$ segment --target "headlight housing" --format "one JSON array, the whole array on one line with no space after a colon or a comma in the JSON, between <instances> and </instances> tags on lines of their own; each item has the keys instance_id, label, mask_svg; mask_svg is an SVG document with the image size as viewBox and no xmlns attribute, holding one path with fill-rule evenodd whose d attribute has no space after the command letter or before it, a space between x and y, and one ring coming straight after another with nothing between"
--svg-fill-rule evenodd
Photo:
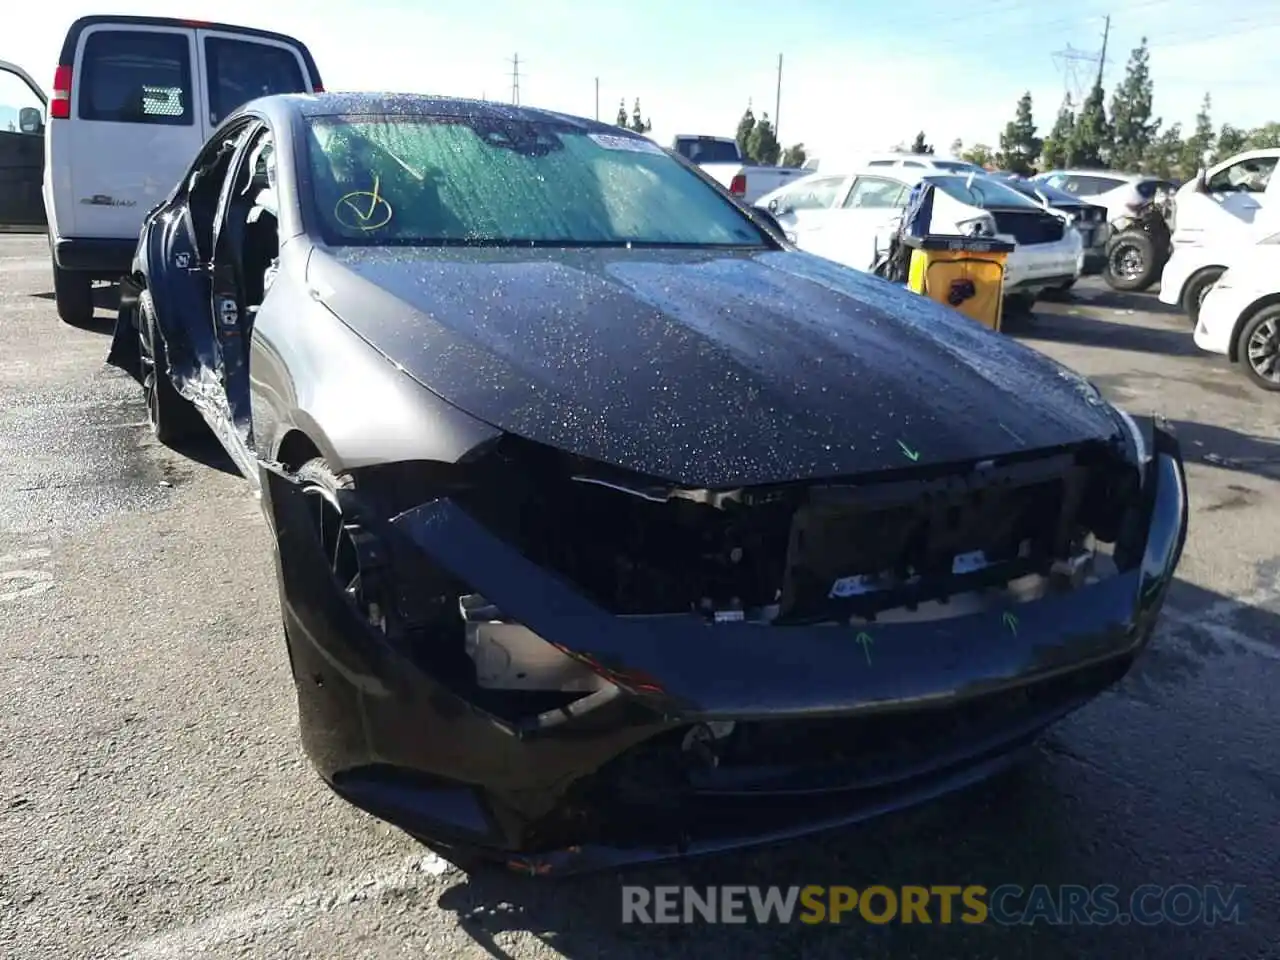
<instances>
[{"instance_id":1,"label":"headlight housing","mask_svg":"<svg viewBox=\"0 0 1280 960\"><path fill-rule=\"evenodd\" d=\"M960 221L956 225L961 236L969 236L992 237L996 236L996 225L994 217L988 213L980 216Z\"/></svg>"}]
</instances>

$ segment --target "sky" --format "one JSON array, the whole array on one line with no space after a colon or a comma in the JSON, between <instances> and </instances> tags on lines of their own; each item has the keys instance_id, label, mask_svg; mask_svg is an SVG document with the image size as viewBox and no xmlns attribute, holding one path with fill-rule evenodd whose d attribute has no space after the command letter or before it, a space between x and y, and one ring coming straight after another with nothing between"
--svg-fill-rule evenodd
<instances>
[{"instance_id":1,"label":"sky","mask_svg":"<svg viewBox=\"0 0 1280 960\"><path fill-rule=\"evenodd\" d=\"M202 18L292 33L311 48L328 89L424 92L511 101L513 58L519 55L520 102L588 117L598 115L607 120L639 98L654 139L667 144L677 132L732 136L747 104L777 117L783 145L803 141L810 156L834 157L887 149L921 132L943 154L955 139L994 146L1023 91L1031 92L1041 136L1050 128L1064 94L1075 85L1087 91L1098 63L1055 56L1063 50L1096 57L1102 47L1105 15L1111 15L1104 80L1108 93L1121 78L1130 52L1145 34L1150 44L1156 115L1189 128L1205 92L1213 94L1213 120L1248 127L1280 118L1274 59L1280 40L1280 2L1273 0L1071 0L1053 5L1031 0L791 0L631 0L358 0L341 4L312 0L114 0L111 12ZM0 35L0 59L18 62L48 89L66 28L75 17L105 9L83 0L25 6ZM780 112L776 110L779 54L782 59Z\"/></svg>"}]
</instances>

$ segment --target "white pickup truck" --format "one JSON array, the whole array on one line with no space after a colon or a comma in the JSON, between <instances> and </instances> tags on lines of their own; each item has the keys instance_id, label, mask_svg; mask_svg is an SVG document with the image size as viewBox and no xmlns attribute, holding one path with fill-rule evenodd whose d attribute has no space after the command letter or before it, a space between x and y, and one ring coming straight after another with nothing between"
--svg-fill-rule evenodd
<instances>
[{"instance_id":1,"label":"white pickup truck","mask_svg":"<svg viewBox=\"0 0 1280 960\"><path fill-rule=\"evenodd\" d=\"M785 184L812 172L798 168L746 164L735 139L702 135L676 135L670 149L699 166L711 177L748 205Z\"/></svg>"}]
</instances>

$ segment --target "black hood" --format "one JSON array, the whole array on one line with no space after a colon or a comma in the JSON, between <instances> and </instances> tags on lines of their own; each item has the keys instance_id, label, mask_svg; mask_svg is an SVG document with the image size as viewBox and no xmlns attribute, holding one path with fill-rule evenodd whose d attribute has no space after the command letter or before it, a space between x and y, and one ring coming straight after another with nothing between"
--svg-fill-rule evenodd
<instances>
[{"instance_id":1,"label":"black hood","mask_svg":"<svg viewBox=\"0 0 1280 960\"><path fill-rule=\"evenodd\" d=\"M586 457L679 483L716 487L862 473L985 458L1115 435L1119 425L1088 383L1035 351L903 288L803 253L646 250L347 249L314 253L308 271L323 299L351 328L425 386L457 407L504 431Z\"/></svg>"}]
</instances>

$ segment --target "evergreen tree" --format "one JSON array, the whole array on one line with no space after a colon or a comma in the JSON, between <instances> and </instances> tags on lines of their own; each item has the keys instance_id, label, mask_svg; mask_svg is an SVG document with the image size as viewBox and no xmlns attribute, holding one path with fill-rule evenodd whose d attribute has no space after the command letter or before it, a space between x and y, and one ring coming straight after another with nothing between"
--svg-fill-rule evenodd
<instances>
[{"instance_id":1,"label":"evergreen tree","mask_svg":"<svg viewBox=\"0 0 1280 960\"><path fill-rule=\"evenodd\" d=\"M652 127L651 123L643 119L639 100L637 97L632 114L632 120L630 128L636 132L643 134L648 132Z\"/></svg>"},{"instance_id":2,"label":"evergreen tree","mask_svg":"<svg viewBox=\"0 0 1280 960\"><path fill-rule=\"evenodd\" d=\"M1112 135L1105 108L1105 94L1100 81L1097 81L1083 104L1075 125L1072 141L1072 165L1087 168L1099 168L1105 165L1110 155Z\"/></svg>"},{"instance_id":3,"label":"evergreen tree","mask_svg":"<svg viewBox=\"0 0 1280 960\"><path fill-rule=\"evenodd\" d=\"M807 159L807 155L803 143L798 143L790 146L783 152L781 160L781 165L785 167L799 168L803 167Z\"/></svg>"},{"instance_id":4,"label":"evergreen tree","mask_svg":"<svg viewBox=\"0 0 1280 960\"><path fill-rule=\"evenodd\" d=\"M1043 143L1036 135L1036 127L1033 117L1032 96L1028 90L1019 99L1014 120L1007 124L1004 132L1000 137L1001 152L998 161L1002 168L1024 176L1032 173L1036 162L1040 155Z\"/></svg>"},{"instance_id":5,"label":"evergreen tree","mask_svg":"<svg viewBox=\"0 0 1280 960\"><path fill-rule=\"evenodd\" d=\"M1076 120L1073 103L1070 94L1064 97L1051 132L1042 145L1041 164L1044 170L1067 168L1075 165L1075 156L1073 152L1074 133Z\"/></svg>"},{"instance_id":6,"label":"evergreen tree","mask_svg":"<svg viewBox=\"0 0 1280 960\"><path fill-rule=\"evenodd\" d=\"M1243 151L1246 147L1248 136L1244 131L1230 124L1224 123L1217 137L1216 148L1213 152L1211 163L1216 163ZM1187 176L1193 175L1197 171L1193 168Z\"/></svg>"},{"instance_id":7,"label":"evergreen tree","mask_svg":"<svg viewBox=\"0 0 1280 960\"><path fill-rule=\"evenodd\" d=\"M1189 174L1184 173L1181 168L1184 147L1181 134L1181 124L1174 123L1155 138L1147 150L1143 165L1143 171L1158 177L1170 179L1194 174L1194 170Z\"/></svg>"},{"instance_id":8,"label":"evergreen tree","mask_svg":"<svg viewBox=\"0 0 1280 960\"><path fill-rule=\"evenodd\" d=\"M1139 46L1133 49L1127 65L1125 77L1115 90L1111 102L1111 124L1113 131L1113 148L1109 158L1109 164L1117 170L1134 171L1140 169L1147 152L1157 135L1161 122L1159 118L1152 121L1153 85L1149 70L1147 40L1143 37Z\"/></svg>"},{"instance_id":9,"label":"evergreen tree","mask_svg":"<svg viewBox=\"0 0 1280 960\"><path fill-rule=\"evenodd\" d=\"M1207 159L1214 149L1216 139L1211 118L1211 97L1207 92L1203 98L1201 107L1196 116L1194 133L1185 141L1181 164L1184 175L1188 177L1194 176L1195 172L1206 165Z\"/></svg>"},{"instance_id":10,"label":"evergreen tree","mask_svg":"<svg viewBox=\"0 0 1280 960\"><path fill-rule=\"evenodd\" d=\"M934 154L934 147L926 142L925 133L922 131L917 134L909 152L915 154L926 155L930 155Z\"/></svg>"},{"instance_id":11,"label":"evergreen tree","mask_svg":"<svg viewBox=\"0 0 1280 960\"><path fill-rule=\"evenodd\" d=\"M741 154L745 157L749 157L748 144L750 136L756 124L756 120L749 100L748 106L738 124L736 136L736 140Z\"/></svg>"},{"instance_id":12,"label":"evergreen tree","mask_svg":"<svg viewBox=\"0 0 1280 960\"><path fill-rule=\"evenodd\" d=\"M780 148L768 117L768 113L764 113L754 126L748 138L748 156L756 163L766 165L772 165L777 162L780 152Z\"/></svg>"},{"instance_id":13,"label":"evergreen tree","mask_svg":"<svg viewBox=\"0 0 1280 960\"><path fill-rule=\"evenodd\" d=\"M958 137L952 141L949 150L950 155L958 158L963 151L964 147L962 139Z\"/></svg>"},{"instance_id":14,"label":"evergreen tree","mask_svg":"<svg viewBox=\"0 0 1280 960\"><path fill-rule=\"evenodd\" d=\"M980 143L976 143L961 153L959 158L985 168L994 165L996 157L994 152L990 146Z\"/></svg>"},{"instance_id":15,"label":"evergreen tree","mask_svg":"<svg viewBox=\"0 0 1280 960\"><path fill-rule=\"evenodd\" d=\"M625 106L625 99L621 99L619 109L616 120L616 125L625 128L629 127L629 120Z\"/></svg>"}]
</instances>

